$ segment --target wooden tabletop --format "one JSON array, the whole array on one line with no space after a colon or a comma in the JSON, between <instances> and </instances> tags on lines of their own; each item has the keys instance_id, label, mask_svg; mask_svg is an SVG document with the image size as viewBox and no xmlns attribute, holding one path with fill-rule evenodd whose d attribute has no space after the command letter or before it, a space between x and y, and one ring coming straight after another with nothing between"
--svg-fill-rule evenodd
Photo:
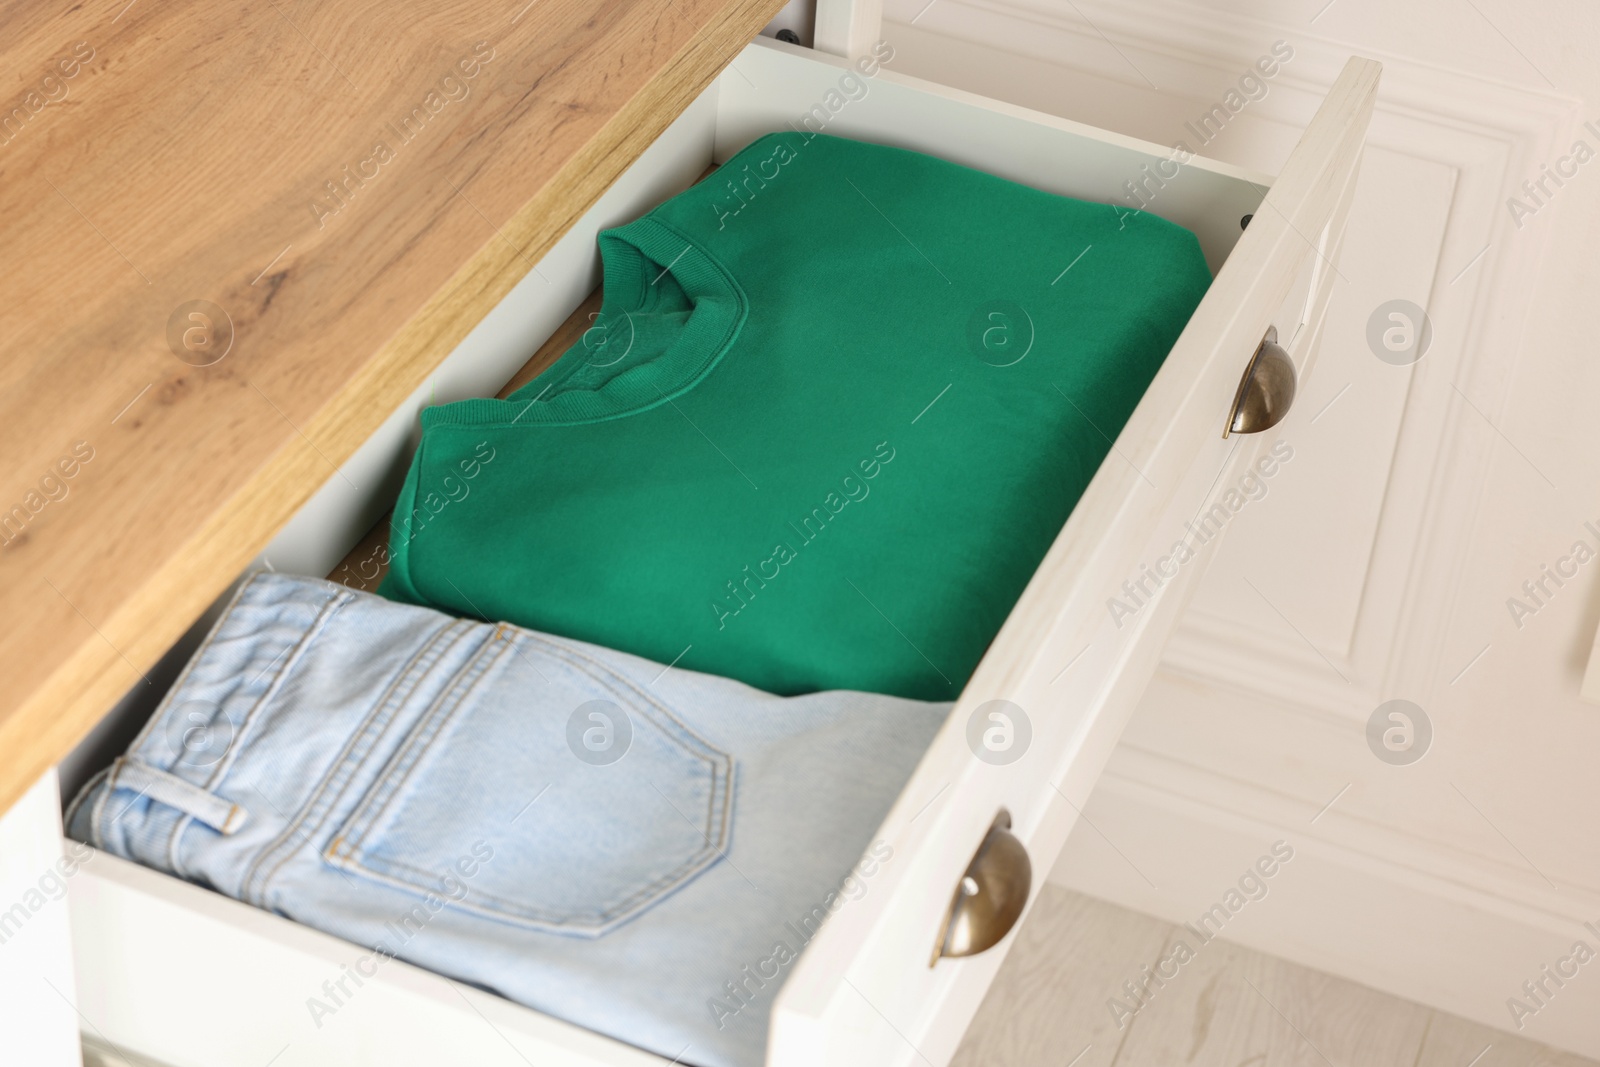
<instances>
[{"instance_id":1,"label":"wooden tabletop","mask_svg":"<svg viewBox=\"0 0 1600 1067\"><path fill-rule=\"evenodd\" d=\"M307 500L783 4L781 0L461 0L358 5L348 0L92 0L76 6L10 4L0 15L0 619L0 810L5 809L114 705Z\"/></svg>"}]
</instances>

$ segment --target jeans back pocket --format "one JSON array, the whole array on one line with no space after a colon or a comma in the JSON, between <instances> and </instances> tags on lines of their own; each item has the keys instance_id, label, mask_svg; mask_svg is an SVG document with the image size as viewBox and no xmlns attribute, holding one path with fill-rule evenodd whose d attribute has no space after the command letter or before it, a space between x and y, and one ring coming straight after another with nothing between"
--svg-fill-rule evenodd
<instances>
[{"instance_id":1,"label":"jeans back pocket","mask_svg":"<svg viewBox=\"0 0 1600 1067\"><path fill-rule=\"evenodd\" d=\"M521 927L595 938L636 916L699 874L723 855L732 833L734 760L702 739L656 699L584 651L504 624L486 628L482 647L418 720L324 850L324 860L350 872L451 902L458 908Z\"/></svg>"}]
</instances>

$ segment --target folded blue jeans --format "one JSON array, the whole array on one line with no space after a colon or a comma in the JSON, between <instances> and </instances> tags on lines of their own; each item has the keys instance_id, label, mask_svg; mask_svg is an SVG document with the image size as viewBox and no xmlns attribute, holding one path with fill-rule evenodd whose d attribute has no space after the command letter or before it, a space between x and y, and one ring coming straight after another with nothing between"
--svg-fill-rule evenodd
<instances>
[{"instance_id":1,"label":"folded blue jeans","mask_svg":"<svg viewBox=\"0 0 1600 1067\"><path fill-rule=\"evenodd\" d=\"M593 645L403 605L321 580L266 573L247 580L131 749L84 788L67 815L71 837L368 947L355 969L366 976L394 956L681 1062L709 1067L751 1067L763 1061L769 1008L794 959L827 916L867 892L894 848L872 836L951 707L850 691L779 698L730 680L679 670ZM338 1025L337 1010L357 986L308 991L307 1010L317 1027Z\"/></svg>"}]
</instances>

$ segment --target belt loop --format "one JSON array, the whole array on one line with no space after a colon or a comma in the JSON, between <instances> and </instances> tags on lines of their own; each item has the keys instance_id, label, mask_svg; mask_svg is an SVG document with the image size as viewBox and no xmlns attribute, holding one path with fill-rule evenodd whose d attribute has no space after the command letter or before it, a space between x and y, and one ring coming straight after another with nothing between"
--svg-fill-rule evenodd
<instances>
[{"instance_id":1,"label":"belt loop","mask_svg":"<svg viewBox=\"0 0 1600 1067\"><path fill-rule=\"evenodd\" d=\"M244 808L165 771L160 770L138 760L124 757L115 761L107 788L132 790L155 801L182 811L225 836L237 832L247 822L248 812Z\"/></svg>"}]
</instances>

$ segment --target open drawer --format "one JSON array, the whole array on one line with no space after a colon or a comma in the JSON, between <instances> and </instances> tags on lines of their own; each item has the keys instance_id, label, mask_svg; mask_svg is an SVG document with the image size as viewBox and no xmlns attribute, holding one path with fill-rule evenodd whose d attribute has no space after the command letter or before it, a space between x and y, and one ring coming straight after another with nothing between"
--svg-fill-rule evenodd
<instances>
[{"instance_id":1,"label":"open drawer","mask_svg":"<svg viewBox=\"0 0 1600 1067\"><path fill-rule=\"evenodd\" d=\"M1010 938L966 959L939 956L952 907L969 868L998 818L1031 860L1034 888L1056 857L1156 662L1173 623L1245 494L1292 449L1293 421L1269 433L1228 433L1237 404L1285 397L1260 347L1272 328L1303 379L1315 352L1380 68L1352 59L1276 181L1198 159L1181 163L1165 148L882 71L845 95L846 61L758 38L442 364L433 382L397 411L266 551L264 563L297 573L327 574L390 505L407 462L420 406L497 391L599 282L596 232L639 215L763 133L792 127L820 108L828 133L912 148L1044 189L1092 201L1124 205L1129 182L1157 191L1148 209L1196 232L1215 275L1213 284L875 837L892 851L859 898L840 906L798 959L773 1003L767 1062L777 1067L946 1063L1001 963ZM670 1062L399 962L369 976L334 1018L317 1018L305 1005L365 950L111 856L98 856L70 886L83 1012L110 1043L182 1067L242 1064L641 1064Z\"/></svg>"}]
</instances>

